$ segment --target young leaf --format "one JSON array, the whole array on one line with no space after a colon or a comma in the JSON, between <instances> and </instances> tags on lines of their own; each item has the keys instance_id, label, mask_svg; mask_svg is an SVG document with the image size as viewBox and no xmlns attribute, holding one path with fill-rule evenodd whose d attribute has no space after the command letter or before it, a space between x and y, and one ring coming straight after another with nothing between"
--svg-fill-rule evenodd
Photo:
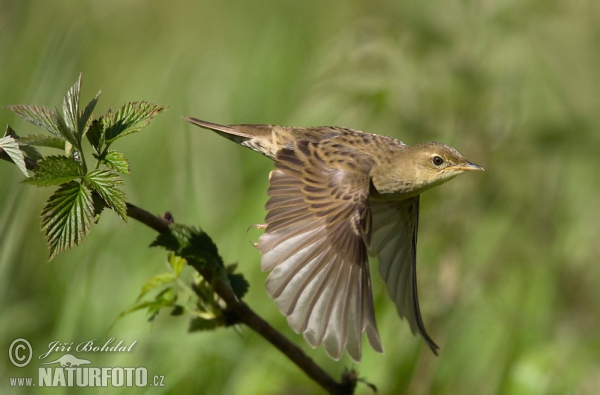
<instances>
[{"instance_id":1,"label":"young leaf","mask_svg":"<svg viewBox=\"0 0 600 395\"><path fill-rule=\"evenodd\" d=\"M126 174L130 173L130 169L129 164L127 160L124 155L118 152L113 150L109 150L107 154L104 157L102 161L105 165L121 173L126 173Z\"/></svg>"},{"instance_id":2,"label":"young leaf","mask_svg":"<svg viewBox=\"0 0 600 395\"><path fill-rule=\"evenodd\" d=\"M156 316L159 312L161 308L165 307L176 306L177 296L172 287L168 287L158 294L153 301L139 301L132 307L120 313L110 326L112 327L119 319L129 314L142 309L147 309L148 321L153 321Z\"/></svg>"},{"instance_id":3,"label":"young leaf","mask_svg":"<svg viewBox=\"0 0 600 395\"><path fill-rule=\"evenodd\" d=\"M169 254L169 259L168 261L169 265L173 271L176 276L179 276L187 263L185 259L178 256L174 254Z\"/></svg>"},{"instance_id":4,"label":"young leaf","mask_svg":"<svg viewBox=\"0 0 600 395\"><path fill-rule=\"evenodd\" d=\"M125 316L134 312L147 308L155 302L149 301L140 301L135 304L130 308L126 310L121 312L110 325L109 329L113 327L116 323L119 320Z\"/></svg>"},{"instance_id":5,"label":"young leaf","mask_svg":"<svg viewBox=\"0 0 600 395\"><path fill-rule=\"evenodd\" d=\"M167 307L173 306L177 300L177 294L172 287L169 287L159 293L155 298L155 300L148 305L148 321L153 321L154 319L162 308Z\"/></svg>"},{"instance_id":6,"label":"young leaf","mask_svg":"<svg viewBox=\"0 0 600 395\"><path fill-rule=\"evenodd\" d=\"M93 204L91 191L84 185L71 180L71 182L64 184L51 196L42 210L42 229L45 231L50 252L50 261L59 253L73 246L80 244L84 238L90 231L93 219Z\"/></svg>"},{"instance_id":7,"label":"young leaf","mask_svg":"<svg viewBox=\"0 0 600 395\"><path fill-rule=\"evenodd\" d=\"M39 134L30 134L24 136L20 138L20 142L33 146L39 146L59 149L64 151L65 147L65 140L58 137Z\"/></svg>"},{"instance_id":8,"label":"young leaf","mask_svg":"<svg viewBox=\"0 0 600 395\"><path fill-rule=\"evenodd\" d=\"M147 293L157 288L171 283L176 280L177 276L170 272L166 272L155 275L148 279L142 287L141 291L137 298L138 301L142 299Z\"/></svg>"},{"instance_id":9,"label":"young leaf","mask_svg":"<svg viewBox=\"0 0 600 395\"><path fill-rule=\"evenodd\" d=\"M29 177L26 167L23 152L19 149L19 145L13 137L9 136L4 137L0 138L0 146L8 155L17 166L23 173L27 177Z\"/></svg>"},{"instance_id":10,"label":"young leaf","mask_svg":"<svg viewBox=\"0 0 600 395\"><path fill-rule=\"evenodd\" d=\"M126 104L116 112L109 112L103 120L106 143L110 144L118 138L136 132L140 131L143 127L147 126L154 117L167 108L150 103L142 101L143 102L132 102Z\"/></svg>"},{"instance_id":11,"label":"young leaf","mask_svg":"<svg viewBox=\"0 0 600 395\"><path fill-rule=\"evenodd\" d=\"M81 136L78 129L79 123L79 104L81 81L81 72L78 79L75 83L69 90L65 96L63 100L63 112L64 116L63 118L68 129L75 135ZM78 146L77 143L73 145Z\"/></svg>"},{"instance_id":12,"label":"young leaf","mask_svg":"<svg viewBox=\"0 0 600 395\"><path fill-rule=\"evenodd\" d=\"M41 106L14 105L5 107L29 122L41 127L57 137L62 139L61 134L58 129L56 121L55 113L51 110L45 107Z\"/></svg>"},{"instance_id":13,"label":"young leaf","mask_svg":"<svg viewBox=\"0 0 600 395\"><path fill-rule=\"evenodd\" d=\"M34 176L22 181L26 183L38 186L43 186L60 185L74 180L83 177L84 174L80 164L73 159L65 156L48 156L38 162L38 166L34 171Z\"/></svg>"},{"instance_id":14,"label":"young leaf","mask_svg":"<svg viewBox=\"0 0 600 395\"><path fill-rule=\"evenodd\" d=\"M97 169L85 175L85 180L93 190L95 190L99 194L109 207L119 214L124 221L127 222L126 203L126 195L117 186L122 184L122 182L117 174L110 170Z\"/></svg>"}]
</instances>

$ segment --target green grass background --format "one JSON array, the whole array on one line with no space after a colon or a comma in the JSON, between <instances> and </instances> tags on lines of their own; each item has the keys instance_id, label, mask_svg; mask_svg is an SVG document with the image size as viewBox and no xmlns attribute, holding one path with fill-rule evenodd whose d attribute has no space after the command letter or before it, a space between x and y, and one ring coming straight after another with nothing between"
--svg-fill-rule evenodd
<instances>
[{"instance_id":1,"label":"green grass background","mask_svg":"<svg viewBox=\"0 0 600 395\"><path fill-rule=\"evenodd\" d=\"M87 102L102 88L97 114L137 99L171 107L141 133L118 141L115 146L129 158L132 169L124 187L130 201L158 215L169 209L178 222L200 226L214 238L226 262L236 262L252 286L246 301L337 378L345 367L354 367L383 394L596 394L600 386L600 176L597 169L600 150L600 4L597 0L379 1L176 1L108 0L0 1L0 105L19 104L60 105L65 92L83 71L82 101ZM181 120L186 115L221 123L269 123L299 126L338 125L394 136L409 144L433 140L453 145L470 160L487 168L484 173L467 174L422 196L418 259L419 287L425 324L442 349L436 358L399 318L373 269L377 317L386 353L381 355L366 348L362 364L353 364L347 356L335 363L319 348L313 351L287 324L265 292L259 254L251 245L261 233L246 227L264 220L269 160ZM187 319L162 313L151 327L141 312L126 317L108 330L117 314L131 306L146 278L164 270L165 252L147 248L155 233L136 222L124 225L114 213L107 212L83 244L49 262L38 215L51 190L19 184L22 176L15 166L1 162L0 173L0 393L73 393L61 388L10 389L7 378L36 375L39 360L20 370L8 362L7 348L19 336L32 342L36 358L52 341L73 342L110 338L137 343L133 352L121 354L75 354L101 366L147 366L149 373L165 375L165 388L80 389L77 393L314 394L321 390L272 347L248 329L186 334ZM39 130L3 109L0 120L22 135ZM356 393L373 393L363 384Z\"/></svg>"}]
</instances>

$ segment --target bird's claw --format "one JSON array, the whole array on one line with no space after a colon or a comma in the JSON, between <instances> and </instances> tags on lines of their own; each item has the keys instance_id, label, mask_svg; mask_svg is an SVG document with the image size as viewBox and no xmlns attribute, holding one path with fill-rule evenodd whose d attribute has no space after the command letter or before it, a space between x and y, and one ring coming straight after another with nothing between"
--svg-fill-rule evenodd
<instances>
[{"instance_id":1,"label":"bird's claw","mask_svg":"<svg viewBox=\"0 0 600 395\"><path fill-rule=\"evenodd\" d=\"M265 229L267 228L267 224L253 224L248 227L247 230L248 231L253 228L258 229Z\"/></svg>"}]
</instances>

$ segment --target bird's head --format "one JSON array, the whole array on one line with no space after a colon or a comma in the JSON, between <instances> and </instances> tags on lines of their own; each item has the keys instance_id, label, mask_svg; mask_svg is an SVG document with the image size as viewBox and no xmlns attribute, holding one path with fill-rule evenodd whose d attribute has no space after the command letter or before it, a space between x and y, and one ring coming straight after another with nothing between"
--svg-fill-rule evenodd
<instances>
[{"instance_id":1,"label":"bird's head","mask_svg":"<svg viewBox=\"0 0 600 395\"><path fill-rule=\"evenodd\" d=\"M423 186L433 187L443 183L466 171L483 170L481 166L468 162L458 151L451 147L440 143L430 142L416 145L408 148L411 157L414 164L414 175L415 181L420 181Z\"/></svg>"},{"instance_id":2,"label":"bird's head","mask_svg":"<svg viewBox=\"0 0 600 395\"><path fill-rule=\"evenodd\" d=\"M458 151L451 147L440 143L430 142L407 147L405 151L391 162L389 168L382 168L380 172L373 172L372 178L377 194L381 198L386 198L394 199L400 197L405 198L417 195L431 188L439 185L466 171L483 170L481 166L468 162Z\"/></svg>"}]
</instances>

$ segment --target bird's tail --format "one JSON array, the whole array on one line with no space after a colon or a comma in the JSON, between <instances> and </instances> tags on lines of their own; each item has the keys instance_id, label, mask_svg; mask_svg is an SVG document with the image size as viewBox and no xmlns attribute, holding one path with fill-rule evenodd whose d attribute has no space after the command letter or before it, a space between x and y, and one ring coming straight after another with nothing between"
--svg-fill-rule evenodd
<instances>
[{"instance_id":1,"label":"bird's tail","mask_svg":"<svg viewBox=\"0 0 600 395\"><path fill-rule=\"evenodd\" d=\"M251 139L263 137L270 137L273 126L271 125L247 125L243 124L237 125L221 125L201 120L191 117L186 117L185 120L193 124L213 131L220 135L237 143L241 144Z\"/></svg>"}]
</instances>

